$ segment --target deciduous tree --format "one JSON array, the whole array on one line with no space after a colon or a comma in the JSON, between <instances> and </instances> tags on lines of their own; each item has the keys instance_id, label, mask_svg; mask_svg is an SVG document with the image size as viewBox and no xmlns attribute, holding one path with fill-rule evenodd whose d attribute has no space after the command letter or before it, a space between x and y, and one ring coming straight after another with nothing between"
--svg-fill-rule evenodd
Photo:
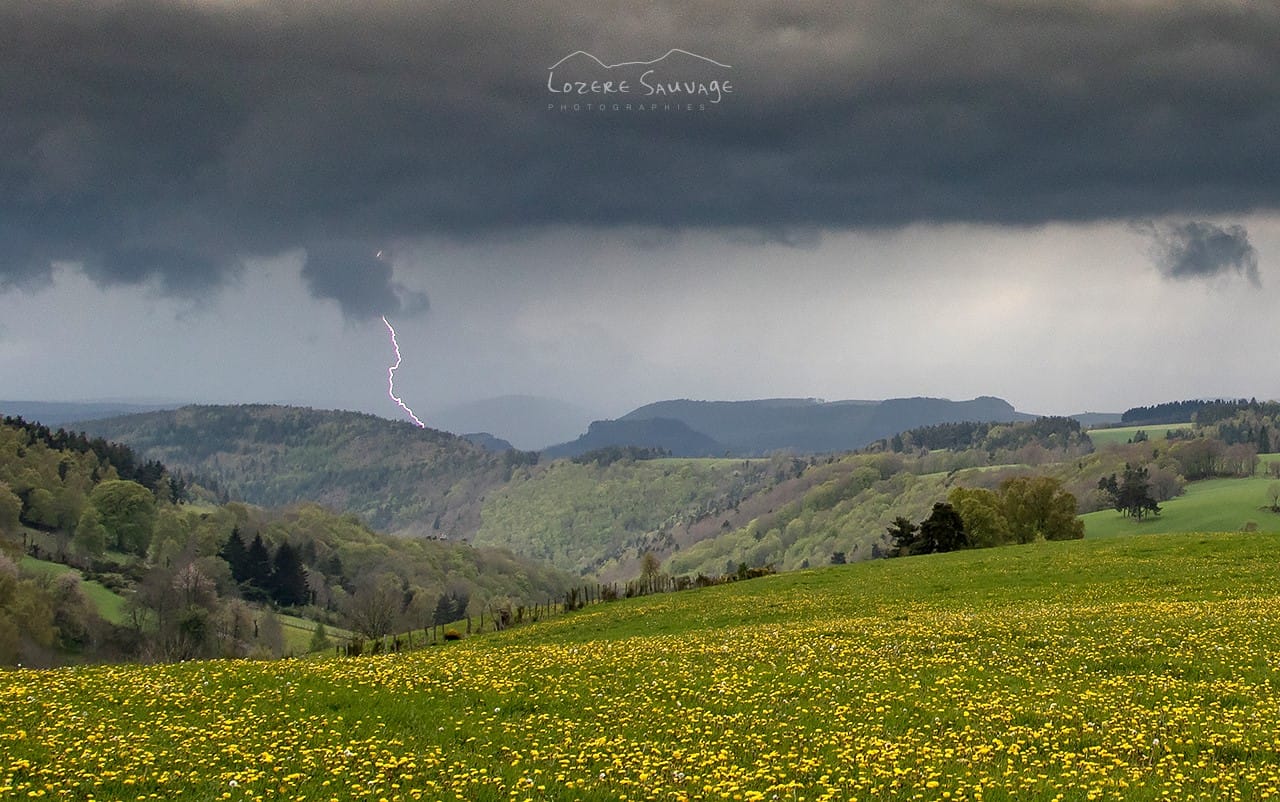
<instances>
[{"instance_id":1,"label":"deciduous tree","mask_svg":"<svg viewBox=\"0 0 1280 802\"><path fill-rule=\"evenodd\" d=\"M20 525L20 517L22 506L21 499L12 492L8 484L0 481L0 536L12 536L18 532Z\"/></svg>"},{"instance_id":2,"label":"deciduous tree","mask_svg":"<svg viewBox=\"0 0 1280 802\"><path fill-rule=\"evenodd\" d=\"M350 599L347 613L353 630L367 638L376 639L390 633L400 612L403 599L401 580L394 574L389 572L365 578L357 587Z\"/></svg>"},{"instance_id":3,"label":"deciduous tree","mask_svg":"<svg viewBox=\"0 0 1280 802\"><path fill-rule=\"evenodd\" d=\"M1002 504L1012 537L1016 542L1025 543L1040 539L1053 540L1064 540L1084 538L1084 524L1077 517L1077 505L1075 496L1063 488L1061 482L1051 476L1035 477L1016 477L1001 483Z\"/></svg>"},{"instance_id":4,"label":"deciduous tree","mask_svg":"<svg viewBox=\"0 0 1280 802\"><path fill-rule=\"evenodd\" d=\"M127 480L109 480L101 483L94 489L90 497L90 502L100 515L110 541L118 551L140 555L145 555L149 546L156 514L154 495L143 485Z\"/></svg>"},{"instance_id":5,"label":"deciduous tree","mask_svg":"<svg viewBox=\"0 0 1280 802\"><path fill-rule=\"evenodd\" d=\"M990 547L1009 543L1012 537L1000 496L992 490L981 488L964 488L958 487L952 489L948 495L948 500L961 516L970 545L977 547Z\"/></svg>"},{"instance_id":6,"label":"deciduous tree","mask_svg":"<svg viewBox=\"0 0 1280 802\"><path fill-rule=\"evenodd\" d=\"M84 508L76 527L72 544L75 551L86 557L97 557L102 555L106 548L108 535L97 510L93 505L89 505Z\"/></svg>"}]
</instances>

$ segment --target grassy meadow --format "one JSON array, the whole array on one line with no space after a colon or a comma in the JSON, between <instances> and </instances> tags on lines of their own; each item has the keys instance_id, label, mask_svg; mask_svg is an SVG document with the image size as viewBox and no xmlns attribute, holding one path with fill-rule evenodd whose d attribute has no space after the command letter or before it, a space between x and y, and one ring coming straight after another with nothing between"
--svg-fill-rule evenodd
<instances>
[{"instance_id":1,"label":"grassy meadow","mask_svg":"<svg viewBox=\"0 0 1280 802\"><path fill-rule=\"evenodd\" d=\"M1189 422L1179 423L1104 428L1090 429L1087 433L1097 449L1107 445L1128 443L1139 431L1144 431L1151 440L1165 439L1166 432L1173 430L1183 430L1192 428L1193 424Z\"/></svg>"},{"instance_id":2,"label":"grassy meadow","mask_svg":"<svg viewBox=\"0 0 1280 802\"><path fill-rule=\"evenodd\" d=\"M539 624L410 653L347 660L219 661L153 666L100 666L0 674L0 796L71 799L680 800L966 799L970 800L1269 799L1280 793L1280 705L1273 668L1280 656L1280 564L1276 536L1257 533L1156 535L1029 545L822 568L700 590L600 605Z\"/></svg>"},{"instance_id":3,"label":"grassy meadow","mask_svg":"<svg viewBox=\"0 0 1280 802\"><path fill-rule=\"evenodd\" d=\"M82 581L81 586L87 598L104 620L116 624L124 624L127 616L127 600L96 581ZM22 568L33 573L46 575L55 577L68 572L80 573L76 569L63 564L36 559L25 555L20 562Z\"/></svg>"},{"instance_id":4,"label":"grassy meadow","mask_svg":"<svg viewBox=\"0 0 1280 802\"><path fill-rule=\"evenodd\" d=\"M1188 484L1183 495L1162 503L1160 514L1137 521L1113 510L1103 510L1081 516L1086 528L1086 538L1103 538L1144 533L1151 534L1196 531L1241 531L1251 521L1261 532L1280 532L1280 514L1270 511L1270 488L1280 479L1258 476L1244 479L1213 479Z\"/></svg>"}]
</instances>

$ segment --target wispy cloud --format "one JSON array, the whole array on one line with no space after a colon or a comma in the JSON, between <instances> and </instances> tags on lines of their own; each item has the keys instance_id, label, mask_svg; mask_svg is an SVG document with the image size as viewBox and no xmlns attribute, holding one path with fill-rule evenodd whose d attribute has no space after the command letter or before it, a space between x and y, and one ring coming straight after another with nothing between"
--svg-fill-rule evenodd
<instances>
[{"instance_id":1,"label":"wispy cloud","mask_svg":"<svg viewBox=\"0 0 1280 802\"><path fill-rule=\"evenodd\" d=\"M1203 221L1160 223L1144 221L1135 224L1135 229L1150 238L1152 256L1157 267L1164 276L1177 280L1203 279L1234 275L1242 276L1257 288L1261 286L1258 264L1258 255L1244 226L1235 224L1223 226Z\"/></svg>"}]
</instances>

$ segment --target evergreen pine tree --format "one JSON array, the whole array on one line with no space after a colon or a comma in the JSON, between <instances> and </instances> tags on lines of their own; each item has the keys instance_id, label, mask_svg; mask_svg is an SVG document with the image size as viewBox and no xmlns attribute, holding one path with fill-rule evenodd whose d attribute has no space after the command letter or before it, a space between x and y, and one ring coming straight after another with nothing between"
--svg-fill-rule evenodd
<instances>
[{"instance_id":1,"label":"evergreen pine tree","mask_svg":"<svg viewBox=\"0 0 1280 802\"><path fill-rule=\"evenodd\" d=\"M439 598L433 618L433 623L437 625L445 625L464 618L469 601L469 595L452 592L444 595Z\"/></svg>"},{"instance_id":2,"label":"evergreen pine tree","mask_svg":"<svg viewBox=\"0 0 1280 802\"><path fill-rule=\"evenodd\" d=\"M952 505L946 502L937 502L933 506L930 516L920 524L920 551L924 553L947 552L964 548L969 545L962 518Z\"/></svg>"},{"instance_id":3,"label":"evergreen pine tree","mask_svg":"<svg viewBox=\"0 0 1280 802\"><path fill-rule=\"evenodd\" d=\"M245 560L246 564L246 577L244 581L251 585L261 593L268 593L271 587L272 571L271 556L259 532L248 547Z\"/></svg>"},{"instance_id":4,"label":"evergreen pine tree","mask_svg":"<svg viewBox=\"0 0 1280 802\"><path fill-rule=\"evenodd\" d=\"M904 556L914 553L919 530L919 526L905 517L898 516L888 528L888 533L892 539L895 550L894 556Z\"/></svg>"},{"instance_id":5,"label":"evergreen pine tree","mask_svg":"<svg viewBox=\"0 0 1280 802\"><path fill-rule=\"evenodd\" d=\"M219 551L218 556L228 563L233 578L237 583L246 582L249 578L247 556L247 551L238 527L234 527L229 538Z\"/></svg>"},{"instance_id":6,"label":"evergreen pine tree","mask_svg":"<svg viewBox=\"0 0 1280 802\"><path fill-rule=\"evenodd\" d=\"M280 545L273 560L269 591L276 602L283 606L296 606L306 604L310 596L306 573L296 550L286 541Z\"/></svg>"},{"instance_id":7,"label":"evergreen pine tree","mask_svg":"<svg viewBox=\"0 0 1280 802\"><path fill-rule=\"evenodd\" d=\"M323 622L319 622L313 632L309 645L309 652L316 652L326 651L332 646L332 642L327 634L327 630Z\"/></svg>"}]
</instances>

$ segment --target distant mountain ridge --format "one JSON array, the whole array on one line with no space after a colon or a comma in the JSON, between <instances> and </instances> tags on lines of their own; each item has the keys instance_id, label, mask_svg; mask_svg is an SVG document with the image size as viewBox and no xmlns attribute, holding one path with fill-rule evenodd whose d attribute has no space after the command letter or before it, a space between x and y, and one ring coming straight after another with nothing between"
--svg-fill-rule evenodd
<instances>
[{"instance_id":1,"label":"distant mountain ridge","mask_svg":"<svg viewBox=\"0 0 1280 802\"><path fill-rule=\"evenodd\" d=\"M16 416L52 427L63 427L69 423L177 408L181 403L159 404L147 404L127 402L69 402L0 400L0 415Z\"/></svg>"},{"instance_id":2,"label":"distant mountain ridge","mask_svg":"<svg viewBox=\"0 0 1280 802\"><path fill-rule=\"evenodd\" d=\"M801 453L829 453L855 450L905 430L942 423L967 422L1009 422L1033 420L1036 416L1018 412L1006 400L984 396L965 401L922 397L889 399L884 401L850 400L827 402L811 398L779 398L739 401L666 400L642 406L614 421L597 421L582 438L545 450L548 456L575 456L591 449L612 445L662 447L679 456L759 456L780 450ZM681 423L688 431L683 441L672 422Z\"/></svg>"},{"instance_id":3,"label":"distant mountain ridge","mask_svg":"<svg viewBox=\"0 0 1280 802\"><path fill-rule=\"evenodd\" d=\"M726 449L721 443L691 428L681 420L660 417L652 419L600 421L591 422L588 432L573 441L544 449L541 455L546 459L578 456L585 453L610 446L635 446L664 449L676 457L706 457L723 455Z\"/></svg>"},{"instance_id":4,"label":"distant mountain ridge","mask_svg":"<svg viewBox=\"0 0 1280 802\"><path fill-rule=\"evenodd\" d=\"M486 433L510 443L512 447L525 450L537 450L574 438L598 415L570 403L558 399L527 395L506 395L451 405L429 414L425 418L431 427L455 433Z\"/></svg>"}]
</instances>

